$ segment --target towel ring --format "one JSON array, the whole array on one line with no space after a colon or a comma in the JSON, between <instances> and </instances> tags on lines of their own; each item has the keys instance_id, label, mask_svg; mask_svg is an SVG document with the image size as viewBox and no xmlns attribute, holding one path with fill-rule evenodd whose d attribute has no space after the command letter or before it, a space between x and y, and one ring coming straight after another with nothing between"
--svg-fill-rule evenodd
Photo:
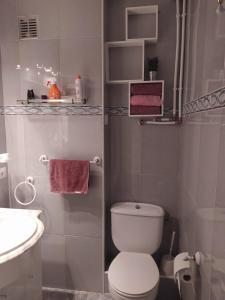
<instances>
[{"instance_id":1,"label":"towel ring","mask_svg":"<svg viewBox=\"0 0 225 300\"><path fill-rule=\"evenodd\" d=\"M20 182L20 183L16 185L14 192L14 196L16 201L20 204L24 206L26 206L34 202L35 199L37 194L36 190L34 184L33 186L34 181L33 177L28 177L24 180L26 181ZM33 190L34 195L33 196L32 200L30 202L26 202L26 203L20 201L17 196L17 192L18 188L22 185L25 185L23 184L30 186Z\"/></svg>"}]
</instances>

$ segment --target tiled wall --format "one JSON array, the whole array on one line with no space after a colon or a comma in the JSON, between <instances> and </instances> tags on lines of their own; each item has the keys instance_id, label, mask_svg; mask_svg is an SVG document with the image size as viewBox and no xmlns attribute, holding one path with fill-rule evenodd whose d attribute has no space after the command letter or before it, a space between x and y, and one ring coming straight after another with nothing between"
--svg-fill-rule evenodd
<instances>
[{"instance_id":1,"label":"tiled wall","mask_svg":"<svg viewBox=\"0 0 225 300\"><path fill-rule=\"evenodd\" d=\"M203 0L194 1L190 0L187 6L187 30L186 53L185 80L184 98L185 102L192 100L207 94L225 85L224 56L225 23L224 14L216 15L217 1Z\"/></svg>"},{"instance_id":2,"label":"tiled wall","mask_svg":"<svg viewBox=\"0 0 225 300\"><path fill-rule=\"evenodd\" d=\"M6 115L7 150L11 157L9 165L10 195L11 206L21 208L15 201L13 193L16 184L22 181L29 175L34 177L37 196L35 202L27 208L37 208L43 211L42 217L45 227L45 232L42 241L43 275L43 286L90 291L103 291L103 264L104 258L102 233L103 167L91 166L90 189L87 196L66 196L51 193L49 184L48 167L44 166L39 163L40 154L46 154L50 158L81 159L91 160L97 155L103 158L103 123L102 114L93 112L89 115L68 115L62 110L60 114L32 115L21 115L17 109L15 115ZM50 66L60 73L59 85L61 89L68 92L73 86L75 74L80 74L85 78L88 95L88 104L92 106L102 106L102 61L101 0L69 0L61 1L49 0L45 1L31 0L4 1L0 3L2 39L2 62L4 105L15 105L17 99L26 97L26 89L33 88L38 96L48 91L43 83L46 73L38 78L36 64ZM39 15L39 40L17 41L17 15ZM22 70L16 70L16 64L21 64ZM25 71L26 67L30 67L30 71ZM28 197L31 196L28 190Z\"/></svg>"},{"instance_id":3,"label":"tiled wall","mask_svg":"<svg viewBox=\"0 0 225 300\"><path fill-rule=\"evenodd\" d=\"M223 300L225 296L225 270L224 266L225 258L224 248L225 242L224 232L225 228L224 210L225 206L224 174L225 168L224 160L225 120L224 98L225 92L224 71L225 47L224 14L216 15L216 1L198 1L189 1L188 21L191 27L190 47L186 59L186 92L185 113L180 133L181 160L179 177L180 181L179 211L180 229L180 251L188 250L191 255L200 250L202 254L202 264L197 270L197 275L195 283L196 300ZM216 89L221 88L218 92L195 101L194 99Z\"/></svg>"},{"instance_id":4,"label":"tiled wall","mask_svg":"<svg viewBox=\"0 0 225 300\"><path fill-rule=\"evenodd\" d=\"M0 207L7 207L9 206L8 193L8 183L7 178L5 179L0 179ZM6 148L5 129L5 120L4 115L0 115L0 153L4 153L6 152ZM1 69L1 59L0 62L0 106L4 105L3 104L2 82ZM5 167L5 164L0 164L0 167Z\"/></svg>"},{"instance_id":5,"label":"tiled wall","mask_svg":"<svg viewBox=\"0 0 225 300\"><path fill-rule=\"evenodd\" d=\"M199 250L204 255L202 264L200 270L200 283L197 289L197 299L201 300L206 299L220 300L224 299L225 293L224 288L225 270L223 266L225 261L224 248L225 241L224 234L225 227L224 210L225 205L224 196L224 139L225 109L217 109L207 112L199 113L186 117L181 131L181 143L182 147L181 168L180 179L181 177L181 191L179 205L181 236L180 245L182 250L187 250L192 254Z\"/></svg>"},{"instance_id":6,"label":"tiled wall","mask_svg":"<svg viewBox=\"0 0 225 300\"><path fill-rule=\"evenodd\" d=\"M111 203L119 201L131 201L144 202L156 204L163 206L172 216L176 216L176 208L177 200L176 196L177 182L178 154L178 128L167 126L163 127L159 126L140 126L136 120L125 117L120 117L112 116L110 120L110 137L111 141L110 154L110 168L111 172L110 177L110 195Z\"/></svg>"},{"instance_id":7,"label":"tiled wall","mask_svg":"<svg viewBox=\"0 0 225 300\"><path fill-rule=\"evenodd\" d=\"M129 118L126 107L128 106L128 85L122 84L120 85L108 85L106 88L106 103L108 107L116 106L118 108L111 111L111 115L109 119L108 132L108 150L107 155L109 159L108 164L109 193L107 199L107 224L107 234L106 238L107 242L107 250L106 252L108 264L116 254L110 237L111 233L110 224L110 207L113 203L121 201L131 201L151 203L162 206L172 218L177 218L177 180L179 153L178 144L178 126L156 126L152 125L142 126L138 125L138 119ZM158 43L150 45L147 49L146 57L150 57L159 56L159 69L158 78L165 79L166 87L165 99L166 104L171 104L172 100L175 44L176 9L174 1L130 0L123 1L117 0L113 1L109 0L106 12L106 41L125 40L125 7L159 4L159 39ZM163 252L168 252L168 241L171 237L170 229L165 236L166 243ZM113 21L115 15L119 16L117 22ZM168 55L164 55L166 49Z\"/></svg>"}]
</instances>

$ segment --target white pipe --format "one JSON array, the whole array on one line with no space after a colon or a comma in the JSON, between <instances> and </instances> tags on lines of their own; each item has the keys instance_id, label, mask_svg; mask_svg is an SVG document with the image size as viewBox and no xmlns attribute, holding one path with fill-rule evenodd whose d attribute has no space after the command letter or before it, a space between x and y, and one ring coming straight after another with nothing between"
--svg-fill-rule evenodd
<instances>
[{"instance_id":1,"label":"white pipe","mask_svg":"<svg viewBox=\"0 0 225 300\"><path fill-rule=\"evenodd\" d=\"M177 115L176 114L176 110L177 94L177 78L178 72L179 56L179 52L180 30L180 6L179 1L181 0L176 0L176 47L175 62L174 79L173 97L173 116Z\"/></svg>"},{"instance_id":2,"label":"white pipe","mask_svg":"<svg viewBox=\"0 0 225 300\"><path fill-rule=\"evenodd\" d=\"M184 75L185 81L183 81L183 96L182 94L183 99L183 103L185 103L187 100L189 88L190 83L189 82L188 76L190 67L190 55L191 37L191 21L192 21L191 17L188 17L186 23L186 29L187 27L185 34L185 51L187 54L185 58L185 64ZM191 1L189 1L188 3L187 1L187 6L186 10L187 12L187 16L190 16L191 14Z\"/></svg>"},{"instance_id":3,"label":"white pipe","mask_svg":"<svg viewBox=\"0 0 225 300\"><path fill-rule=\"evenodd\" d=\"M181 114L182 106L181 108L182 103L183 85L184 61L184 54L185 38L186 20L186 0L183 0L182 18L182 28L181 45L181 52L180 65L180 69L179 86L179 105L178 103L179 111L179 119L181 118Z\"/></svg>"}]
</instances>

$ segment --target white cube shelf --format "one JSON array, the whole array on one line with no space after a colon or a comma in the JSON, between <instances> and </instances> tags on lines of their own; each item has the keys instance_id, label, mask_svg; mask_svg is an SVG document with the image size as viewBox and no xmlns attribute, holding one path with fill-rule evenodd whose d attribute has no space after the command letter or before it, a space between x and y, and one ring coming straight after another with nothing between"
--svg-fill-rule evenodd
<instances>
[{"instance_id":1,"label":"white cube shelf","mask_svg":"<svg viewBox=\"0 0 225 300\"><path fill-rule=\"evenodd\" d=\"M144 80L144 45L145 43L143 39L139 41L125 41L107 42L105 45L106 64L105 62L106 70L106 82L110 84L123 84L133 80Z\"/></svg>"},{"instance_id":2,"label":"white cube shelf","mask_svg":"<svg viewBox=\"0 0 225 300\"><path fill-rule=\"evenodd\" d=\"M162 117L164 114L164 81L162 80L156 80L152 81L130 81L129 84L129 93L128 101L129 113L129 117L139 117L137 118L144 117ZM143 90L143 86L146 85L149 90L149 86L154 85L156 86L152 88L152 91L148 93L144 93L140 92L140 94L135 92L135 96L158 96L159 92L160 92L160 96L162 103L160 107L160 111L156 113L156 112L150 109L154 107L154 105L147 107L147 105L143 111L143 104L140 105L140 106L136 104L134 105L131 104L131 100L132 96L134 96L132 93L132 87L133 85L137 85L135 86L141 85ZM134 108L137 108L136 113Z\"/></svg>"},{"instance_id":3,"label":"white cube shelf","mask_svg":"<svg viewBox=\"0 0 225 300\"><path fill-rule=\"evenodd\" d=\"M158 38L158 5L151 5L151 6L129 7L126 8L126 17L125 15L126 23L126 40L135 40L144 39L146 42L153 43L157 42Z\"/></svg>"}]
</instances>

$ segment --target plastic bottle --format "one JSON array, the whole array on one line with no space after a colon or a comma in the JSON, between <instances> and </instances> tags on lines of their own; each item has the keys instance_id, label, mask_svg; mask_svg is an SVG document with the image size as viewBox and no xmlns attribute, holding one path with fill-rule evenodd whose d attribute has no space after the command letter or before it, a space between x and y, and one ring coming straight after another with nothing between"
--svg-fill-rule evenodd
<instances>
[{"instance_id":1,"label":"plastic bottle","mask_svg":"<svg viewBox=\"0 0 225 300\"><path fill-rule=\"evenodd\" d=\"M58 87L57 86L56 82L57 82L56 78L53 77L52 79L48 81L47 85L51 84L51 85L50 89L48 93L48 98L51 99L61 99L61 93Z\"/></svg>"},{"instance_id":2,"label":"plastic bottle","mask_svg":"<svg viewBox=\"0 0 225 300\"><path fill-rule=\"evenodd\" d=\"M83 100L83 93L82 80L80 75L78 75L75 79L75 95L76 101L80 102L81 101Z\"/></svg>"}]
</instances>

